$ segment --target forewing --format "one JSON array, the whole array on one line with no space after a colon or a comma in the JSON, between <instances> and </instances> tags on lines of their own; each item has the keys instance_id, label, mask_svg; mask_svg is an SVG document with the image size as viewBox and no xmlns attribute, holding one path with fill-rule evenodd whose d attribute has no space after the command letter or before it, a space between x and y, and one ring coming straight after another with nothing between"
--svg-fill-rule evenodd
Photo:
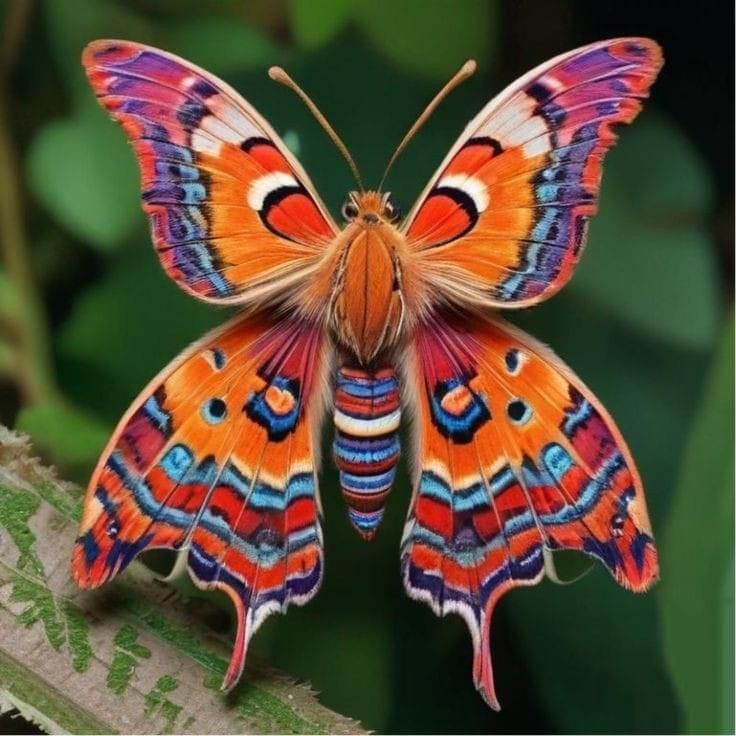
<instances>
[{"instance_id":1,"label":"forewing","mask_svg":"<svg viewBox=\"0 0 736 736\"><path fill-rule=\"evenodd\" d=\"M536 584L544 574L543 548L580 550L602 561L621 585L641 592L658 577L657 557L640 480L630 454L614 422L592 393L549 349L501 320L487 321L469 317L437 318L417 331L404 385L415 392L418 477L402 543L402 574L409 596L427 602L437 614L460 613L468 624L474 643L474 682L492 708L498 708L491 670L489 627L493 608L504 592L516 586Z\"/></svg>"},{"instance_id":2,"label":"forewing","mask_svg":"<svg viewBox=\"0 0 736 736\"><path fill-rule=\"evenodd\" d=\"M663 62L660 47L648 38L625 38L592 44L557 57L529 73L496 97L472 120L438 170L403 226L411 248L418 252L425 279L451 300L494 307L521 307L541 301L559 290L569 279L584 247L589 219L597 212L603 154L616 142L615 127L633 121Z\"/></svg>"},{"instance_id":3,"label":"forewing","mask_svg":"<svg viewBox=\"0 0 736 736\"><path fill-rule=\"evenodd\" d=\"M120 123L133 145L141 170L143 208L150 218L154 244L165 271L187 292L210 302L244 303L279 294L305 278L337 230L303 169L269 125L255 109L224 82L180 58L154 48L130 42L105 40L92 42L84 51L83 62L92 86L102 106Z\"/></svg>"},{"instance_id":4,"label":"forewing","mask_svg":"<svg viewBox=\"0 0 736 736\"><path fill-rule=\"evenodd\" d=\"M242 672L248 640L269 613L286 610L290 601L301 605L315 594L322 575L322 542L318 514L316 469L327 357L325 339L320 328L298 321L277 323L263 317L239 319L212 333L181 355L146 388L122 419L99 462L88 487L82 521L72 560L72 574L81 587L97 587L119 573L142 551L153 548L185 550L189 573L198 587L223 590L233 601L237 614L237 639L223 688L231 688Z\"/></svg>"}]
</instances>

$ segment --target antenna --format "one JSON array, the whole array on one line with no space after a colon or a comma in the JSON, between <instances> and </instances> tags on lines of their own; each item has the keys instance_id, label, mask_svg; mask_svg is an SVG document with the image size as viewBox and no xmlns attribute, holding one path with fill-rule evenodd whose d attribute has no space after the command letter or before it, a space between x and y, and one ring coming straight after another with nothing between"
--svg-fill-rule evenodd
<instances>
[{"instance_id":1,"label":"antenna","mask_svg":"<svg viewBox=\"0 0 736 736\"><path fill-rule=\"evenodd\" d=\"M430 102L422 113L406 134L391 157L385 169L379 185L378 189L381 190L386 177L393 164L406 147L410 141L444 99L458 86L475 73L477 66L475 60L469 59L458 71L443 87Z\"/></svg>"},{"instance_id":2,"label":"antenna","mask_svg":"<svg viewBox=\"0 0 736 736\"><path fill-rule=\"evenodd\" d=\"M291 89L298 96L313 115L346 160L361 191L365 190L360 173L346 146L311 99L292 78L288 75L284 69L274 66L269 69L268 74L271 79Z\"/></svg>"}]
</instances>

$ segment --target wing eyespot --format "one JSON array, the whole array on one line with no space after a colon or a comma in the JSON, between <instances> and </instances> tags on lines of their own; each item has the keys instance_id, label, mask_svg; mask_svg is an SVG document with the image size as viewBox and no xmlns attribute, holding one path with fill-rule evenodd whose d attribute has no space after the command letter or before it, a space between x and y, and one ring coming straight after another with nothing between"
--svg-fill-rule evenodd
<instances>
[{"instance_id":1,"label":"wing eyespot","mask_svg":"<svg viewBox=\"0 0 736 736\"><path fill-rule=\"evenodd\" d=\"M225 401L217 397L214 397L207 400L203 403L201 411L202 416L207 424L214 425L221 423L227 417L227 405Z\"/></svg>"},{"instance_id":2,"label":"wing eyespot","mask_svg":"<svg viewBox=\"0 0 736 736\"><path fill-rule=\"evenodd\" d=\"M506 354L504 359L507 370L511 375L515 375L518 371L520 367L520 353L518 349L512 347Z\"/></svg>"},{"instance_id":3,"label":"wing eyespot","mask_svg":"<svg viewBox=\"0 0 736 736\"><path fill-rule=\"evenodd\" d=\"M521 426L527 423L531 418L533 413L531 408L523 399L515 398L507 403L507 415L511 422L518 426Z\"/></svg>"},{"instance_id":4,"label":"wing eyespot","mask_svg":"<svg viewBox=\"0 0 736 736\"><path fill-rule=\"evenodd\" d=\"M211 348L206 354L206 358L214 370L218 371L224 369L227 359L226 354L223 349L215 347L217 348Z\"/></svg>"}]
</instances>

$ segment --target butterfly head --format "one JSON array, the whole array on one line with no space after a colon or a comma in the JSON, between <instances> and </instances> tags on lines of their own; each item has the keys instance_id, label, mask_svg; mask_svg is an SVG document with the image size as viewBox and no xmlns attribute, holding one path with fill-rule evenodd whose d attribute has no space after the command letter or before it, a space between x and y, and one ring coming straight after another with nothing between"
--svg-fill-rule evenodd
<instances>
[{"instance_id":1,"label":"butterfly head","mask_svg":"<svg viewBox=\"0 0 736 736\"><path fill-rule=\"evenodd\" d=\"M400 218L401 214L399 208L391 202L391 192L382 193L374 190L367 191L351 191L341 210L342 215L347 223L356 222L369 227L383 222L394 223Z\"/></svg>"}]
</instances>

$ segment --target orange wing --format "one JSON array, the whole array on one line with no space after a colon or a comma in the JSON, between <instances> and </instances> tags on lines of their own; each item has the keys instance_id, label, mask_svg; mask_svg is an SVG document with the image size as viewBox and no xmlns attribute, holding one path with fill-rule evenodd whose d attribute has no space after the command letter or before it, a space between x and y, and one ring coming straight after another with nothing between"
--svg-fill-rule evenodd
<instances>
[{"instance_id":1,"label":"orange wing","mask_svg":"<svg viewBox=\"0 0 736 736\"><path fill-rule=\"evenodd\" d=\"M547 298L568 282L584 247L588 220L596 213L603 155L616 141L613 127L631 122L641 109L641 105L663 62L659 46L650 39L626 38L596 43L559 56L530 72L491 101L469 124L429 184L405 222L404 231L428 282L452 301L499 307L524 307Z\"/></svg>"},{"instance_id":2,"label":"orange wing","mask_svg":"<svg viewBox=\"0 0 736 736\"><path fill-rule=\"evenodd\" d=\"M283 293L305 279L337 229L304 171L263 117L228 85L203 70L171 54L149 47L125 41L95 41L86 48L82 59L91 84L101 104L124 129L133 144L141 170L143 208L150 217L154 243L164 269L185 291L207 301L243 304Z\"/></svg>"},{"instance_id":3,"label":"orange wing","mask_svg":"<svg viewBox=\"0 0 736 736\"><path fill-rule=\"evenodd\" d=\"M416 329L412 363L407 369L405 381L417 410L418 477L402 543L402 576L409 596L427 602L437 614L460 613L469 626L474 643L474 682L492 708L499 708L493 684L490 653L490 625L493 609L502 595L513 587L536 584L544 574L544 549L568 548L582 551L602 561L621 585L639 591L648 588L658 575L657 558L641 483L627 446L609 415L591 392L550 350L502 320L487 321L466 316L446 319L436 314L431 324Z\"/></svg>"},{"instance_id":4,"label":"orange wing","mask_svg":"<svg viewBox=\"0 0 736 736\"><path fill-rule=\"evenodd\" d=\"M236 320L213 332L183 353L144 390L120 422L91 479L72 561L72 572L80 587L97 587L122 571L139 552L156 547L185 551L189 573L198 587L223 590L235 604L238 625L235 645L223 688L234 686L243 669L248 641L266 615L309 600L318 588L322 573L322 537L319 523L316 470L326 368L325 339L320 328L299 321L274 322L262 317Z\"/></svg>"}]
</instances>

